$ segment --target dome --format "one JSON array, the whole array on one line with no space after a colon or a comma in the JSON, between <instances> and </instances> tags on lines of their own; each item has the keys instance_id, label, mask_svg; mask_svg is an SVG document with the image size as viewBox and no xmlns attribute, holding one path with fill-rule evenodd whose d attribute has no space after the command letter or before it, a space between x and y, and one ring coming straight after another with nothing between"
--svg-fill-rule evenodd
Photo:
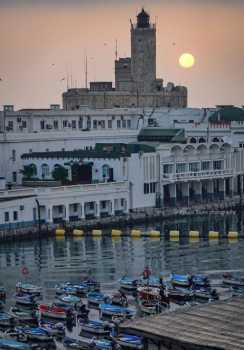
<instances>
[{"instance_id":1,"label":"dome","mask_svg":"<svg viewBox=\"0 0 244 350\"><path fill-rule=\"evenodd\" d=\"M140 28L146 28L150 27L150 17L148 13L144 10L144 9L143 7L141 11L137 16L137 27Z\"/></svg>"}]
</instances>

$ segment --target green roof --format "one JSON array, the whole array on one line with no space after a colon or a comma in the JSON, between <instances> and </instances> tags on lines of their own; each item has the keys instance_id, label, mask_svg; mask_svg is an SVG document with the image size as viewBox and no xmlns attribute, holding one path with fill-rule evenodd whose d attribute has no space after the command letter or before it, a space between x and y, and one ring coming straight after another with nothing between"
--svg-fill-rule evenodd
<instances>
[{"instance_id":1,"label":"green roof","mask_svg":"<svg viewBox=\"0 0 244 350\"><path fill-rule=\"evenodd\" d=\"M218 122L225 121L223 122L240 121L244 121L244 110L240 108L233 106L220 106L220 108L212 114L209 118L209 122L213 123Z\"/></svg>"},{"instance_id":2,"label":"green roof","mask_svg":"<svg viewBox=\"0 0 244 350\"><path fill-rule=\"evenodd\" d=\"M145 128L143 129L142 129L138 136L138 141L149 141L153 142L170 143L186 143L186 140L185 133L184 129L176 129L150 128Z\"/></svg>"},{"instance_id":3,"label":"green roof","mask_svg":"<svg viewBox=\"0 0 244 350\"><path fill-rule=\"evenodd\" d=\"M142 152L144 153L155 152L155 147L149 146L148 145L135 143L136 144L122 144L122 143L104 144L100 143L95 145L95 148L91 150L85 150L81 149L69 151L58 151L36 152L26 153L21 156L22 159L47 158L59 158L63 159L68 158L75 159L73 158L80 159L86 159L84 158L91 159L97 158L110 159L108 158L115 159L119 159L122 157L129 157L133 153L137 153Z\"/></svg>"}]
</instances>

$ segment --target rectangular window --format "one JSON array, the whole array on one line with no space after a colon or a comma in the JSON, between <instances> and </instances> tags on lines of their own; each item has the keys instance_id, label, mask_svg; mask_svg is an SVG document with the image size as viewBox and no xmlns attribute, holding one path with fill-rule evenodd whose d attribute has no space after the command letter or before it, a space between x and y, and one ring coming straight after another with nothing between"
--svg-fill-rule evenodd
<instances>
[{"instance_id":1,"label":"rectangular window","mask_svg":"<svg viewBox=\"0 0 244 350\"><path fill-rule=\"evenodd\" d=\"M177 163L176 166L176 173L183 173L187 171L187 164L185 163Z\"/></svg>"},{"instance_id":2,"label":"rectangular window","mask_svg":"<svg viewBox=\"0 0 244 350\"><path fill-rule=\"evenodd\" d=\"M79 129L83 129L83 118L80 118L78 123Z\"/></svg>"},{"instance_id":3,"label":"rectangular window","mask_svg":"<svg viewBox=\"0 0 244 350\"><path fill-rule=\"evenodd\" d=\"M46 121L42 120L40 122L40 129L43 130L45 129L45 122Z\"/></svg>"},{"instance_id":4,"label":"rectangular window","mask_svg":"<svg viewBox=\"0 0 244 350\"><path fill-rule=\"evenodd\" d=\"M192 172L198 172L199 170L199 162L191 162L193 163L189 163L189 171Z\"/></svg>"},{"instance_id":5,"label":"rectangular window","mask_svg":"<svg viewBox=\"0 0 244 350\"><path fill-rule=\"evenodd\" d=\"M18 213L19 212L15 211L13 213L13 220L16 221L18 220Z\"/></svg>"},{"instance_id":6,"label":"rectangular window","mask_svg":"<svg viewBox=\"0 0 244 350\"><path fill-rule=\"evenodd\" d=\"M12 161L16 161L16 150L12 150Z\"/></svg>"},{"instance_id":7,"label":"rectangular window","mask_svg":"<svg viewBox=\"0 0 244 350\"><path fill-rule=\"evenodd\" d=\"M122 120L122 128L126 128L126 120Z\"/></svg>"},{"instance_id":8,"label":"rectangular window","mask_svg":"<svg viewBox=\"0 0 244 350\"><path fill-rule=\"evenodd\" d=\"M67 120L63 120L63 128L67 127L68 125L68 121Z\"/></svg>"},{"instance_id":9,"label":"rectangular window","mask_svg":"<svg viewBox=\"0 0 244 350\"><path fill-rule=\"evenodd\" d=\"M74 204L73 207L73 211L76 212L77 212L78 208L78 204Z\"/></svg>"},{"instance_id":10,"label":"rectangular window","mask_svg":"<svg viewBox=\"0 0 244 350\"><path fill-rule=\"evenodd\" d=\"M144 183L144 194L148 194L149 192L150 186L149 188L149 183Z\"/></svg>"},{"instance_id":11,"label":"rectangular window","mask_svg":"<svg viewBox=\"0 0 244 350\"><path fill-rule=\"evenodd\" d=\"M108 120L108 128L112 128L112 120Z\"/></svg>"},{"instance_id":12,"label":"rectangular window","mask_svg":"<svg viewBox=\"0 0 244 350\"><path fill-rule=\"evenodd\" d=\"M76 129L76 120L72 120L72 129Z\"/></svg>"},{"instance_id":13,"label":"rectangular window","mask_svg":"<svg viewBox=\"0 0 244 350\"><path fill-rule=\"evenodd\" d=\"M53 125L54 129L58 129L58 120L54 120Z\"/></svg>"},{"instance_id":14,"label":"rectangular window","mask_svg":"<svg viewBox=\"0 0 244 350\"><path fill-rule=\"evenodd\" d=\"M90 202L89 205L90 210L94 210L94 202Z\"/></svg>"},{"instance_id":15,"label":"rectangular window","mask_svg":"<svg viewBox=\"0 0 244 350\"><path fill-rule=\"evenodd\" d=\"M4 220L5 222L9 222L9 212L4 212Z\"/></svg>"},{"instance_id":16,"label":"rectangular window","mask_svg":"<svg viewBox=\"0 0 244 350\"><path fill-rule=\"evenodd\" d=\"M163 166L163 170L164 174L169 174L173 173L173 164L164 164Z\"/></svg>"},{"instance_id":17,"label":"rectangular window","mask_svg":"<svg viewBox=\"0 0 244 350\"><path fill-rule=\"evenodd\" d=\"M93 128L96 129L97 129L97 120L94 120L93 123Z\"/></svg>"},{"instance_id":18,"label":"rectangular window","mask_svg":"<svg viewBox=\"0 0 244 350\"><path fill-rule=\"evenodd\" d=\"M101 201L101 207L102 209L106 209L106 201Z\"/></svg>"},{"instance_id":19,"label":"rectangular window","mask_svg":"<svg viewBox=\"0 0 244 350\"><path fill-rule=\"evenodd\" d=\"M58 213L61 214L63 213L63 207L64 206L60 205L58 207Z\"/></svg>"},{"instance_id":20,"label":"rectangular window","mask_svg":"<svg viewBox=\"0 0 244 350\"><path fill-rule=\"evenodd\" d=\"M222 164L223 166L223 164L222 160L215 160L217 161L213 161L213 169L215 170L219 170L223 168Z\"/></svg>"},{"instance_id":21,"label":"rectangular window","mask_svg":"<svg viewBox=\"0 0 244 350\"><path fill-rule=\"evenodd\" d=\"M206 171L206 170L210 170L210 161L202 161L201 164L201 170Z\"/></svg>"},{"instance_id":22,"label":"rectangular window","mask_svg":"<svg viewBox=\"0 0 244 350\"><path fill-rule=\"evenodd\" d=\"M13 172L12 175L12 180L15 184L17 181L17 172Z\"/></svg>"},{"instance_id":23,"label":"rectangular window","mask_svg":"<svg viewBox=\"0 0 244 350\"><path fill-rule=\"evenodd\" d=\"M104 129L105 127L105 121L103 120L101 121L100 122L101 128Z\"/></svg>"},{"instance_id":24,"label":"rectangular window","mask_svg":"<svg viewBox=\"0 0 244 350\"><path fill-rule=\"evenodd\" d=\"M122 203L120 203L122 208L123 206L124 208L124 199L122 198L120 202Z\"/></svg>"},{"instance_id":25,"label":"rectangular window","mask_svg":"<svg viewBox=\"0 0 244 350\"><path fill-rule=\"evenodd\" d=\"M121 121L119 120L117 120L117 128L121 128Z\"/></svg>"},{"instance_id":26,"label":"rectangular window","mask_svg":"<svg viewBox=\"0 0 244 350\"><path fill-rule=\"evenodd\" d=\"M8 123L7 127L9 131L12 131L13 129L13 121L8 121Z\"/></svg>"},{"instance_id":27,"label":"rectangular window","mask_svg":"<svg viewBox=\"0 0 244 350\"><path fill-rule=\"evenodd\" d=\"M131 128L131 120L127 120L127 128Z\"/></svg>"},{"instance_id":28,"label":"rectangular window","mask_svg":"<svg viewBox=\"0 0 244 350\"><path fill-rule=\"evenodd\" d=\"M22 128L26 128L27 126L27 122L26 121L22 121Z\"/></svg>"}]
</instances>

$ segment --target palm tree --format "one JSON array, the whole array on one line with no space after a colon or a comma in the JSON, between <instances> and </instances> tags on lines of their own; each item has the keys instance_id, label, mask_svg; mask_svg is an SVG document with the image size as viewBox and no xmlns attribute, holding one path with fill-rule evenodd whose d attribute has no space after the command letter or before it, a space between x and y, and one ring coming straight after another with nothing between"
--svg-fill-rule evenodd
<instances>
[{"instance_id":1,"label":"palm tree","mask_svg":"<svg viewBox=\"0 0 244 350\"><path fill-rule=\"evenodd\" d=\"M57 181L61 181L62 185L63 184L67 181L68 175L68 170L64 167L60 165L61 166L56 166L54 170L52 171L52 175L53 179Z\"/></svg>"},{"instance_id":2,"label":"palm tree","mask_svg":"<svg viewBox=\"0 0 244 350\"><path fill-rule=\"evenodd\" d=\"M30 180L31 178L37 174L36 166L33 164L29 164L31 165L25 165L23 169L19 171L21 172L19 173L22 173L24 179Z\"/></svg>"}]
</instances>

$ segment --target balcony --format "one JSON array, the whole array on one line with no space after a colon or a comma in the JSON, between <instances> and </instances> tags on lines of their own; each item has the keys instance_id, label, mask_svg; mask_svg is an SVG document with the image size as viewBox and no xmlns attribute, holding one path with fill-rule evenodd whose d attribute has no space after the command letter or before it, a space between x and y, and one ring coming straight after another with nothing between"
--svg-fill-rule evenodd
<instances>
[{"instance_id":1,"label":"balcony","mask_svg":"<svg viewBox=\"0 0 244 350\"><path fill-rule=\"evenodd\" d=\"M191 172L177 173L167 174L163 174L161 178L161 181L170 183L171 182L179 182L199 180L209 179L218 178L222 178L229 177L233 175L233 169L223 169L219 170L210 170Z\"/></svg>"}]
</instances>

